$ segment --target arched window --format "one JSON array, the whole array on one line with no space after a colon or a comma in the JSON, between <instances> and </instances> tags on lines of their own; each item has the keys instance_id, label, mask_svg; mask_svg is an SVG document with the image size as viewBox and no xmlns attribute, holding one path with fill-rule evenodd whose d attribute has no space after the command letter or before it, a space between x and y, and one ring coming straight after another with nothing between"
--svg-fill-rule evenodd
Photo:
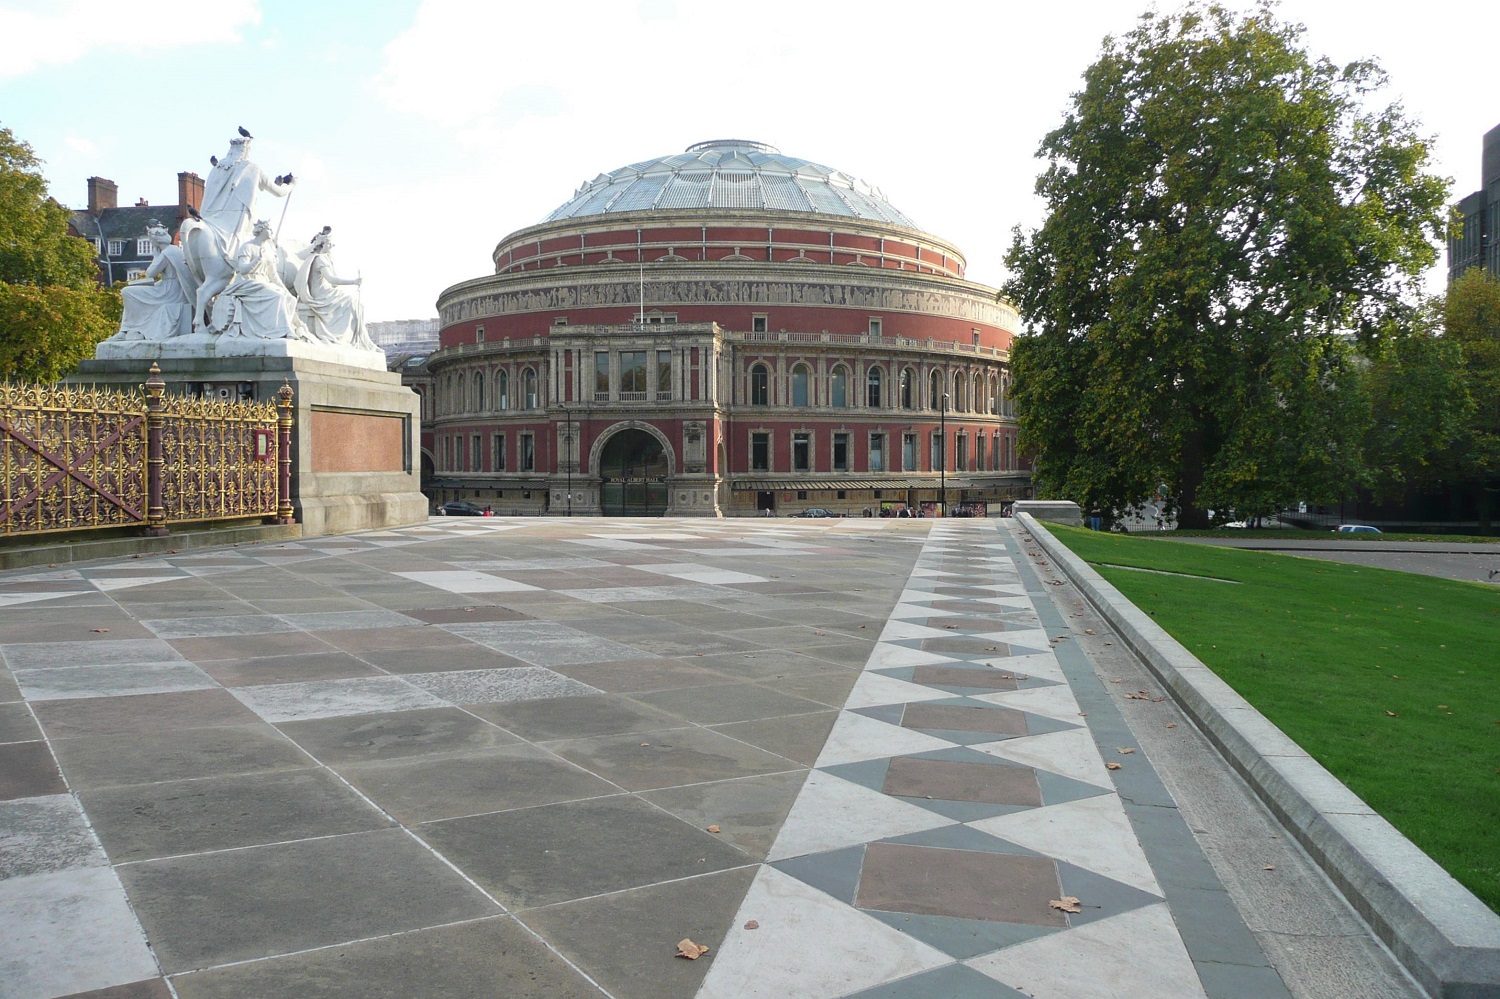
<instances>
[{"instance_id":1,"label":"arched window","mask_svg":"<svg viewBox=\"0 0 1500 999\"><path fill-rule=\"evenodd\" d=\"M914 389L913 385L914 375L912 369L908 368L902 368L900 375L899 390L900 405L902 409L913 409L913 395Z\"/></svg>"},{"instance_id":2,"label":"arched window","mask_svg":"<svg viewBox=\"0 0 1500 999\"><path fill-rule=\"evenodd\" d=\"M873 365L868 369L867 384L867 406L871 408L879 408L882 404L883 371L879 366Z\"/></svg>"},{"instance_id":3,"label":"arched window","mask_svg":"<svg viewBox=\"0 0 1500 999\"><path fill-rule=\"evenodd\" d=\"M524 408L529 409L538 409L537 378L535 370L529 367L524 370L522 378L523 382Z\"/></svg>"},{"instance_id":4,"label":"arched window","mask_svg":"<svg viewBox=\"0 0 1500 999\"><path fill-rule=\"evenodd\" d=\"M937 410L941 408L943 391L941 373L938 369L934 368L930 373L929 380L927 408L931 410Z\"/></svg>"},{"instance_id":5,"label":"arched window","mask_svg":"<svg viewBox=\"0 0 1500 999\"><path fill-rule=\"evenodd\" d=\"M799 363L793 368L791 376L791 384L792 406L805 407L809 405L809 381L810 373L808 368L804 365Z\"/></svg>"},{"instance_id":6,"label":"arched window","mask_svg":"<svg viewBox=\"0 0 1500 999\"><path fill-rule=\"evenodd\" d=\"M998 375L991 374L989 381L989 413L992 415L999 415L1001 410L1000 407L1000 380Z\"/></svg>"},{"instance_id":7,"label":"arched window","mask_svg":"<svg viewBox=\"0 0 1500 999\"><path fill-rule=\"evenodd\" d=\"M496 381L496 409L501 410L509 409L509 379L507 370L502 369L497 372Z\"/></svg>"},{"instance_id":8,"label":"arched window","mask_svg":"<svg viewBox=\"0 0 1500 999\"><path fill-rule=\"evenodd\" d=\"M483 412L485 409L485 374L481 371L474 374L474 408L476 412Z\"/></svg>"},{"instance_id":9,"label":"arched window","mask_svg":"<svg viewBox=\"0 0 1500 999\"><path fill-rule=\"evenodd\" d=\"M832 371L830 378L830 393L831 405L836 408L842 408L848 406L847 387L848 379L847 370L841 365L837 365Z\"/></svg>"},{"instance_id":10,"label":"arched window","mask_svg":"<svg viewBox=\"0 0 1500 999\"><path fill-rule=\"evenodd\" d=\"M749 372L749 400L751 405L760 406L769 405L769 372L764 364L755 364Z\"/></svg>"},{"instance_id":11,"label":"arched window","mask_svg":"<svg viewBox=\"0 0 1500 999\"><path fill-rule=\"evenodd\" d=\"M984 412L984 379L981 372L975 372L972 377L971 386L971 393L969 397L972 412Z\"/></svg>"},{"instance_id":12,"label":"arched window","mask_svg":"<svg viewBox=\"0 0 1500 999\"><path fill-rule=\"evenodd\" d=\"M953 387L952 410L957 411L966 411L966 378L962 372L955 372L953 380Z\"/></svg>"},{"instance_id":13,"label":"arched window","mask_svg":"<svg viewBox=\"0 0 1500 999\"><path fill-rule=\"evenodd\" d=\"M463 412L467 411L469 400L467 393L467 378L462 374L458 374L453 387L453 407L456 412Z\"/></svg>"}]
</instances>

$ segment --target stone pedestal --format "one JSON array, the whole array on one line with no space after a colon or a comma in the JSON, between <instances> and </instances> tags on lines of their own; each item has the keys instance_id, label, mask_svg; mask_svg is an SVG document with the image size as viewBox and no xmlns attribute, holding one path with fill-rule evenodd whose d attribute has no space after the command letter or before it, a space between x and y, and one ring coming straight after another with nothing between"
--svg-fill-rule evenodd
<instances>
[{"instance_id":1,"label":"stone pedestal","mask_svg":"<svg viewBox=\"0 0 1500 999\"><path fill-rule=\"evenodd\" d=\"M146 382L152 362L158 365L169 393L228 399L273 400L285 380L294 390L292 493L294 514L306 537L419 523L427 519L427 502L419 488L419 397L400 383L400 375L375 366L359 366L313 356L306 346L284 343L284 348L247 356L189 357L162 351L151 357L101 358L83 362L68 383L132 387ZM143 344L132 345L138 355Z\"/></svg>"}]
</instances>

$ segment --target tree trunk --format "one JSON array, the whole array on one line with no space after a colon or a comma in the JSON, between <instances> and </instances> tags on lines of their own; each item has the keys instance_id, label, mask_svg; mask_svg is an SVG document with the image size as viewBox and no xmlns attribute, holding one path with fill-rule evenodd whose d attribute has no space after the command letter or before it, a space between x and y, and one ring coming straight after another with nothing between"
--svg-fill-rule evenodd
<instances>
[{"instance_id":1,"label":"tree trunk","mask_svg":"<svg viewBox=\"0 0 1500 999\"><path fill-rule=\"evenodd\" d=\"M1205 529L1210 526L1207 511L1199 503L1197 494L1204 477L1204 437L1201 429L1195 429L1186 436L1183 443L1177 524L1179 528L1194 529Z\"/></svg>"}]
</instances>

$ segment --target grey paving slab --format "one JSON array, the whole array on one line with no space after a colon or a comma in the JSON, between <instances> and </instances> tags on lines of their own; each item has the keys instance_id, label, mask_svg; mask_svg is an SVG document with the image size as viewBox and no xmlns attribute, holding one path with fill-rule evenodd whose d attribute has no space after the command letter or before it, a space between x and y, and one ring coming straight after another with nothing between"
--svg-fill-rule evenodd
<instances>
[{"instance_id":1,"label":"grey paving slab","mask_svg":"<svg viewBox=\"0 0 1500 999\"><path fill-rule=\"evenodd\" d=\"M8 669L0 668L0 704L21 701L21 695L12 675Z\"/></svg>"},{"instance_id":2,"label":"grey paving slab","mask_svg":"<svg viewBox=\"0 0 1500 999\"><path fill-rule=\"evenodd\" d=\"M258 724L69 738L51 743L71 787L76 791L105 787L152 783L164 779L186 779L304 768L309 762L306 756L268 725Z\"/></svg>"},{"instance_id":3,"label":"grey paving slab","mask_svg":"<svg viewBox=\"0 0 1500 999\"><path fill-rule=\"evenodd\" d=\"M0 744L39 740L41 736L40 729L26 704L18 700L13 702L0 703Z\"/></svg>"},{"instance_id":4,"label":"grey paving slab","mask_svg":"<svg viewBox=\"0 0 1500 999\"><path fill-rule=\"evenodd\" d=\"M155 783L82 792L80 798L110 859L116 864L176 855L246 847L281 841L380 829L390 825L390 820L368 805L333 775L321 770L301 770Z\"/></svg>"},{"instance_id":5,"label":"grey paving slab","mask_svg":"<svg viewBox=\"0 0 1500 999\"><path fill-rule=\"evenodd\" d=\"M291 630L281 632L205 638L178 638L170 640L171 646L181 655L201 665L213 661L304 654L315 654L329 651L331 647L314 634Z\"/></svg>"},{"instance_id":6,"label":"grey paving slab","mask_svg":"<svg viewBox=\"0 0 1500 999\"><path fill-rule=\"evenodd\" d=\"M43 609L48 605L26 604L24 615L17 606L0 613L0 645L152 639L153 633L115 607L101 608L82 614L76 609L52 611Z\"/></svg>"},{"instance_id":7,"label":"grey paving slab","mask_svg":"<svg viewBox=\"0 0 1500 999\"><path fill-rule=\"evenodd\" d=\"M315 681L236 688L233 693L240 701L267 721L282 722L306 719L378 713L416 708L440 707L446 702L394 676Z\"/></svg>"},{"instance_id":8,"label":"grey paving slab","mask_svg":"<svg viewBox=\"0 0 1500 999\"><path fill-rule=\"evenodd\" d=\"M179 660L163 662L143 662L118 665L79 666L50 669L16 669L13 674L25 697L34 702L57 700L178 692L215 688L218 684L194 664Z\"/></svg>"},{"instance_id":9,"label":"grey paving slab","mask_svg":"<svg viewBox=\"0 0 1500 999\"><path fill-rule=\"evenodd\" d=\"M108 861L76 800L69 794L53 794L0 801L0 881L68 870L108 866Z\"/></svg>"},{"instance_id":10,"label":"grey paving slab","mask_svg":"<svg viewBox=\"0 0 1500 999\"><path fill-rule=\"evenodd\" d=\"M687 661L667 658L639 658L640 653L631 658L599 662L552 664L555 671L610 693L648 691L717 684L722 683L725 677L720 673L696 666Z\"/></svg>"},{"instance_id":11,"label":"grey paving slab","mask_svg":"<svg viewBox=\"0 0 1500 999\"><path fill-rule=\"evenodd\" d=\"M747 865L750 858L727 843L631 796L621 796L537 807L427 824L418 829L421 835L513 911L662 883Z\"/></svg>"},{"instance_id":12,"label":"grey paving slab","mask_svg":"<svg viewBox=\"0 0 1500 999\"><path fill-rule=\"evenodd\" d=\"M695 962L675 958L676 942L686 937L695 941L714 940L733 915L753 876L753 868L743 868L525 912L521 919L541 932L558 951L585 971L615 999L692 999L712 965L713 952Z\"/></svg>"},{"instance_id":13,"label":"grey paving slab","mask_svg":"<svg viewBox=\"0 0 1500 999\"><path fill-rule=\"evenodd\" d=\"M340 652L322 652L313 654L299 654L243 659L210 660L202 661L199 667L221 685L231 687L293 683L384 675L382 670L348 653Z\"/></svg>"},{"instance_id":14,"label":"grey paving slab","mask_svg":"<svg viewBox=\"0 0 1500 999\"><path fill-rule=\"evenodd\" d=\"M0 801L63 793L67 790L52 754L45 742L35 741L0 745Z\"/></svg>"},{"instance_id":15,"label":"grey paving slab","mask_svg":"<svg viewBox=\"0 0 1500 999\"><path fill-rule=\"evenodd\" d=\"M224 689L211 689L172 693L90 698L37 703L32 706L48 737L54 740L90 736L126 735L192 728L211 728L259 723L260 719Z\"/></svg>"},{"instance_id":16,"label":"grey paving slab","mask_svg":"<svg viewBox=\"0 0 1500 999\"><path fill-rule=\"evenodd\" d=\"M293 625L263 614L245 614L222 617L201 617L161 620L144 620L140 623L160 639L217 637L239 635L252 635L296 630Z\"/></svg>"},{"instance_id":17,"label":"grey paving slab","mask_svg":"<svg viewBox=\"0 0 1500 999\"><path fill-rule=\"evenodd\" d=\"M835 710L822 710L816 712L765 718L713 726L711 730L776 754L803 766L811 766L816 760L837 717Z\"/></svg>"},{"instance_id":18,"label":"grey paving slab","mask_svg":"<svg viewBox=\"0 0 1500 999\"><path fill-rule=\"evenodd\" d=\"M359 659L386 672L400 674L530 667L531 664L481 645L466 640L458 644L395 649L362 650L357 653Z\"/></svg>"},{"instance_id":19,"label":"grey paving slab","mask_svg":"<svg viewBox=\"0 0 1500 999\"><path fill-rule=\"evenodd\" d=\"M549 743L549 748L561 756L632 791L638 791L798 769L792 761L715 732L693 728L678 728L670 730Z\"/></svg>"},{"instance_id":20,"label":"grey paving slab","mask_svg":"<svg viewBox=\"0 0 1500 999\"><path fill-rule=\"evenodd\" d=\"M0 881L0 925L7 928L6 941L0 953L0 987L8 997L43 997L64 996L152 978L159 970L113 869L106 866L81 868Z\"/></svg>"},{"instance_id":21,"label":"grey paving slab","mask_svg":"<svg viewBox=\"0 0 1500 999\"><path fill-rule=\"evenodd\" d=\"M516 742L515 737L469 712L450 706L279 723L278 728L313 757L330 765L370 762L428 755L471 752Z\"/></svg>"},{"instance_id":22,"label":"grey paving slab","mask_svg":"<svg viewBox=\"0 0 1500 999\"><path fill-rule=\"evenodd\" d=\"M597 689L540 666L423 673L406 676L406 682L454 704L524 701L594 695L601 692Z\"/></svg>"},{"instance_id":23,"label":"grey paving slab","mask_svg":"<svg viewBox=\"0 0 1500 999\"><path fill-rule=\"evenodd\" d=\"M171 973L272 956L496 914L499 908L401 830L364 833L123 865L117 869L164 969Z\"/></svg>"},{"instance_id":24,"label":"grey paving slab","mask_svg":"<svg viewBox=\"0 0 1500 999\"><path fill-rule=\"evenodd\" d=\"M371 764L344 764L339 771L382 809L408 824L619 794L620 787L539 749L519 744L457 755L429 756Z\"/></svg>"},{"instance_id":25,"label":"grey paving slab","mask_svg":"<svg viewBox=\"0 0 1500 999\"><path fill-rule=\"evenodd\" d=\"M717 835L755 860L764 860L806 777L806 772L799 770L643 792L641 797L700 829L716 826L721 830Z\"/></svg>"},{"instance_id":26,"label":"grey paving slab","mask_svg":"<svg viewBox=\"0 0 1500 999\"><path fill-rule=\"evenodd\" d=\"M638 694L636 698L644 703L701 724L709 725L779 716L817 712L822 706L817 703L757 685L740 683L706 686Z\"/></svg>"},{"instance_id":27,"label":"grey paving slab","mask_svg":"<svg viewBox=\"0 0 1500 999\"><path fill-rule=\"evenodd\" d=\"M279 619L292 627L306 631L344 631L366 629L378 629L420 626L424 622L389 610L362 609L345 611L310 613L286 613L278 615Z\"/></svg>"},{"instance_id":28,"label":"grey paving slab","mask_svg":"<svg viewBox=\"0 0 1500 999\"><path fill-rule=\"evenodd\" d=\"M469 705L468 710L525 739L537 742L658 730L690 724L674 715L625 698L601 694L516 702Z\"/></svg>"},{"instance_id":29,"label":"grey paving slab","mask_svg":"<svg viewBox=\"0 0 1500 999\"><path fill-rule=\"evenodd\" d=\"M493 917L461 924L414 931L301 954L176 976L172 985L183 999L323 999L476 999L493 996L508 999L599 999L603 994L537 938L508 917Z\"/></svg>"},{"instance_id":30,"label":"grey paving slab","mask_svg":"<svg viewBox=\"0 0 1500 999\"><path fill-rule=\"evenodd\" d=\"M0 649L8 668L13 670L98 666L164 662L183 659L167 642L154 639L130 640L112 640L3 645Z\"/></svg>"}]
</instances>

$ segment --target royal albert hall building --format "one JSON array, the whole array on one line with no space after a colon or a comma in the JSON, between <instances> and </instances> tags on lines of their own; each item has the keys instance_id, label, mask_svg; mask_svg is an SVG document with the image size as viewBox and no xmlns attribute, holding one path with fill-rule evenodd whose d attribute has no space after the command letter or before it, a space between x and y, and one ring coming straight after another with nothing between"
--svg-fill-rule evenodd
<instances>
[{"instance_id":1,"label":"royal albert hall building","mask_svg":"<svg viewBox=\"0 0 1500 999\"><path fill-rule=\"evenodd\" d=\"M849 515L889 515L903 508L977 514L1029 493L1030 476L1016 449L1016 428L1009 396L1008 350L1018 315L993 289L964 280L964 258L955 246L920 229L875 189L843 172L787 155L761 143L734 140L699 143L687 151L622 167L588 182L541 223L505 236L493 252L493 273L449 287L439 297L440 348L427 358L421 384L433 500L466 499L501 514L746 516L821 507Z\"/></svg>"}]
</instances>

